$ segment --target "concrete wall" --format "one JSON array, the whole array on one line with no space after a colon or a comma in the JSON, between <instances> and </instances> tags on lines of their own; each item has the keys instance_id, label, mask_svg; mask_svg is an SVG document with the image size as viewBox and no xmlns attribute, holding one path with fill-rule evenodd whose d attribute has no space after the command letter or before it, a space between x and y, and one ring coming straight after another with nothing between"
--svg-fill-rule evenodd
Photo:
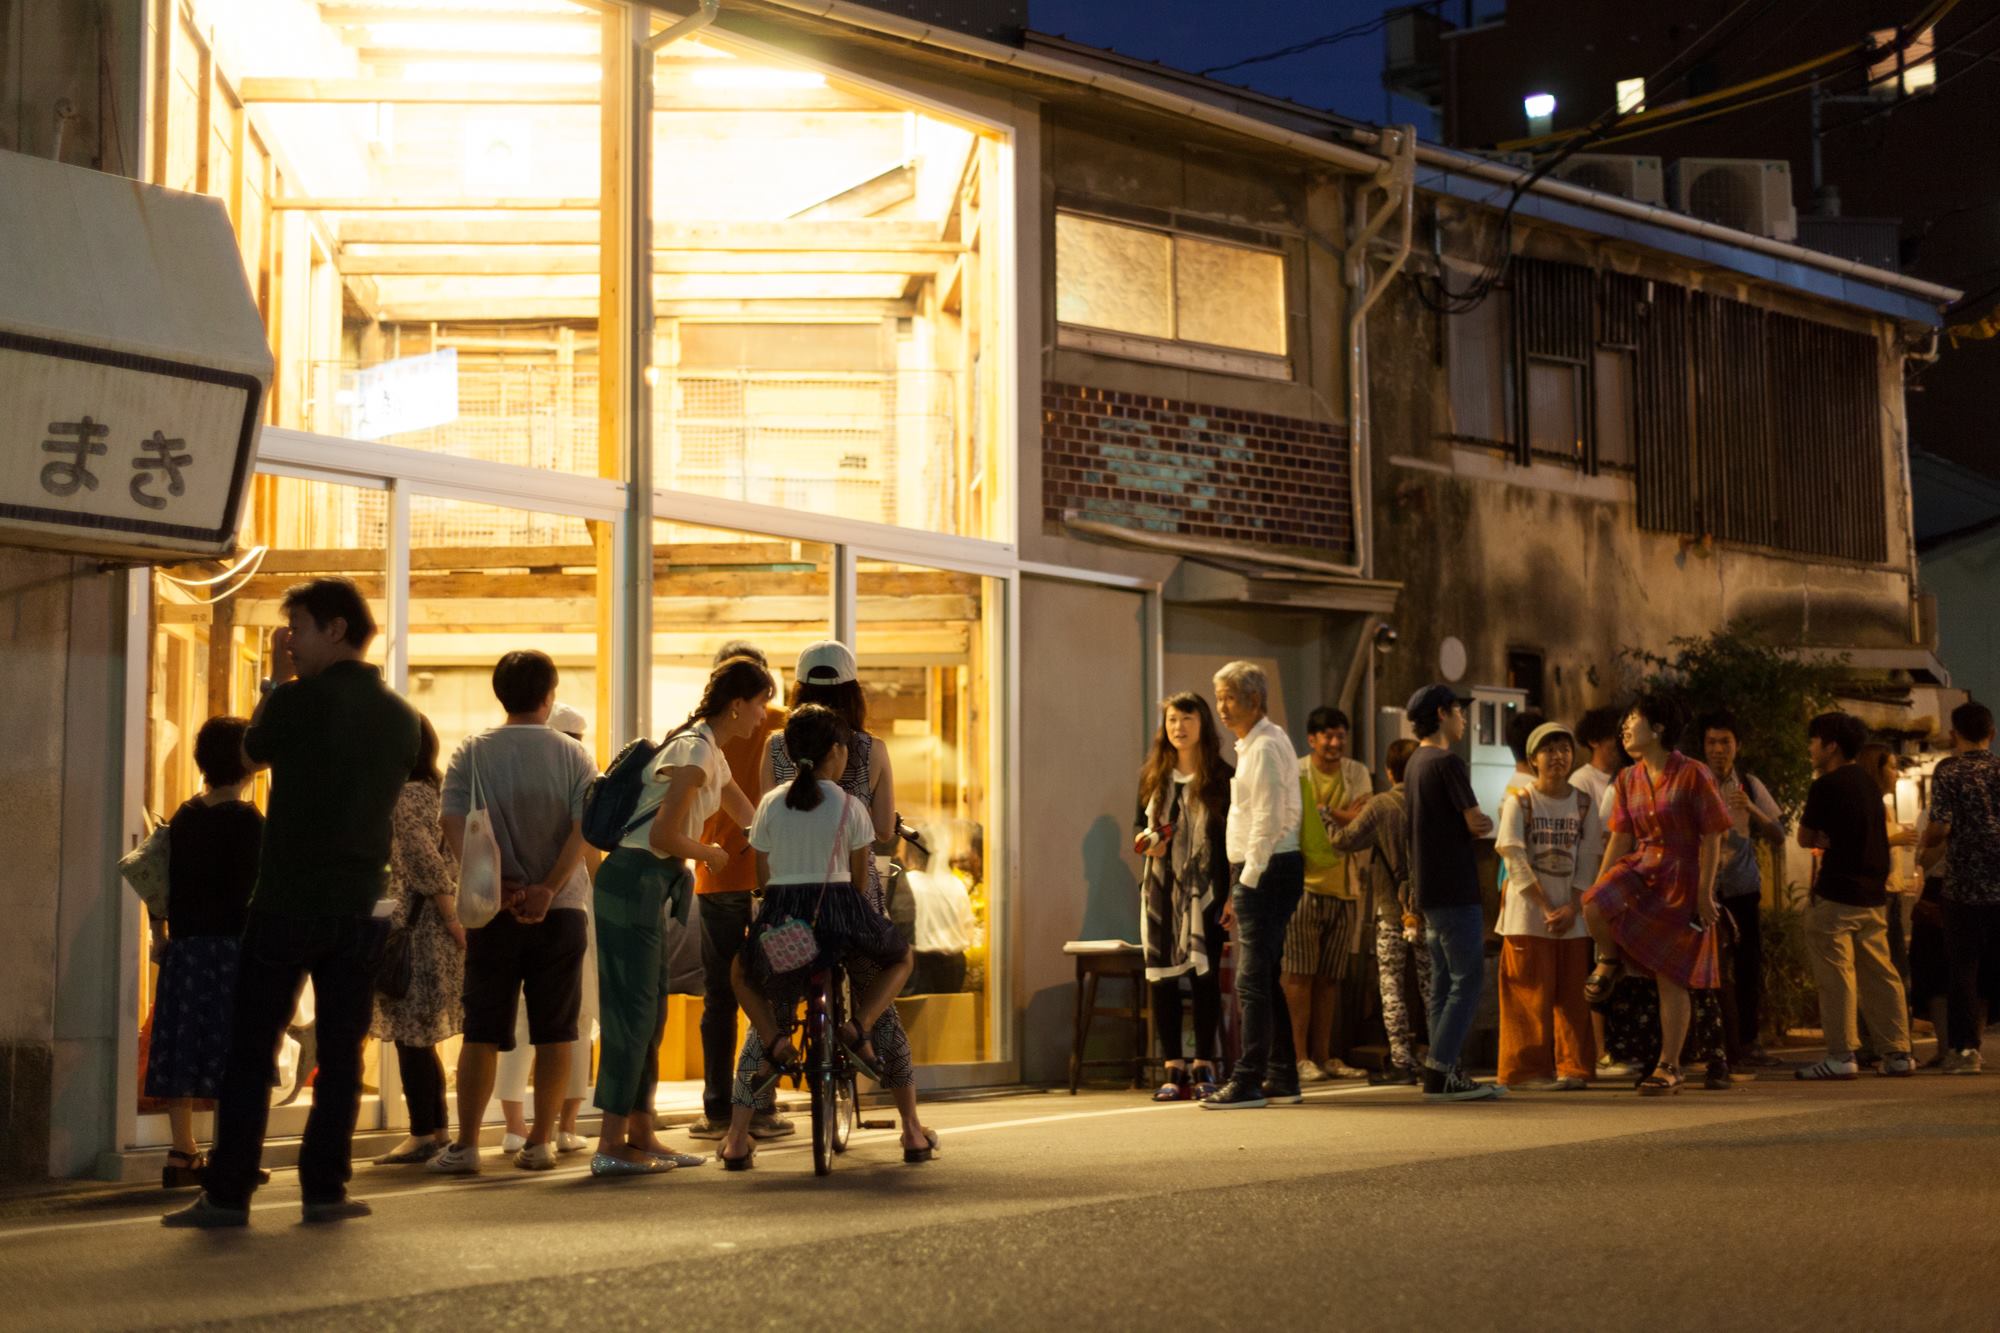
<instances>
[{"instance_id":1,"label":"concrete wall","mask_svg":"<svg viewBox=\"0 0 2000 1333\"><path fill-rule=\"evenodd\" d=\"M1065 1080L1075 991L1073 963L1061 948L1071 938L1137 938L1139 865L1130 848L1138 769L1151 734L1152 703L1146 677L1144 600L1139 594L1096 586L1029 578L1022 581L1021 720L1022 862L1018 886L1015 993L1021 1011L1022 1077L1028 1082ZM1123 1026L1106 1022L1093 1048L1110 1055L1129 1054L1131 1042ZM1102 1003L1123 1003L1108 987Z\"/></svg>"},{"instance_id":2,"label":"concrete wall","mask_svg":"<svg viewBox=\"0 0 2000 1333\"><path fill-rule=\"evenodd\" d=\"M0 807L6 811L6 875L0 882L0 1054L0 1182L87 1173L116 1141L115 1093L121 1060L118 1018L129 1001L121 935L136 910L114 873L124 816L126 576L87 559L0 547ZM0 148L124 174L141 174L139 54L143 35L143 0L108 0L101 4L0 0ZM57 103L72 111L57 145Z\"/></svg>"},{"instance_id":3,"label":"concrete wall","mask_svg":"<svg viewBox=\"0 0 2000 1333\"><path fill-rule=\"evenodd\" d=\"M1908 487L1899 368L1890 356L1882 361L1884 475L1889 561L1875 567L1731 546L1685 545L1676 534L1640 530L1631 481L1554 465L1521 466L1448 442L1449 398L1438 318L1416 300L1408 282L1401 280L1370 314L1370 340L1377 576L1405 584L1395 619L1401 641L1381 662L1380 699L1391 703L1439 676L1439 646L1448 635L1464 642L1469 662L1461 684L1504 684L1507 653L1519 649L1544 654L1547 709L1565 719L1616 697L1630 681L1620 650L1635 646L1665 653L1676 636L1703 634L1742 619L1776 644L1891 647L1910 643L1911 589ZM1772 299L1775 308L1847 321L1852 315ZM1568 242L1547 256L1585 263L1585 252ZM1729 292L1738 299L1757 299L1741 288Z\"/></svg>"},{"instance_id":4,"label":"concrete wall","mask_svg":"<svg viewBox=\"0 0 2000 1333\"><path fill-rule=\"evenodd\" d=\"M1995 590L2000 588L2000 532L1990 532L1943 545L1925 554L1920 571L1924 590L1937 598L1938 655L1950 671L1953 685L1990 707L2000 703L2000 616L1994 608Z\"/></svg>"},{"instance_id":5,"label":"concrete wall","mask_svg":"<svg viewBox=\"0 0 2000 1333\"><path fill-rule=\"evenodd\" d=\"M87 1172L116 1135L111 1112L117 1071L121 920L128 910L114 870L123 812L121 783L124 577L73 557L0 548L0 704L0 808L7 811L8 874L0 883L0 906L9 924L0 934L0 1181Z\"/></svg>"}]
</instances>

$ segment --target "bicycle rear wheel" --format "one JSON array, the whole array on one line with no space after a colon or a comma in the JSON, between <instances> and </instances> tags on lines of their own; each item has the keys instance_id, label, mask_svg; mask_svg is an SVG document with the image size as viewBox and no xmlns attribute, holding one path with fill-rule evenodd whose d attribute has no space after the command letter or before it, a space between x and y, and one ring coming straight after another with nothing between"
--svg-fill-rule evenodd
<instances>
[{"instance_id":1,"label":"bicycle rear wheel","mask_svg":"<svg viewBox=\"0 0 2000 1333\"><path fill-rule=\"evenodd\" d=\"M809 1011L805 1065L809 1095L814 1171L817 1176L829 1175L836 1150L834 1145L835 1129L839 1116L834 1065L834 1034L829 1013L829 996L822 988L813 998Z\"/></svg>"}]
</instances>

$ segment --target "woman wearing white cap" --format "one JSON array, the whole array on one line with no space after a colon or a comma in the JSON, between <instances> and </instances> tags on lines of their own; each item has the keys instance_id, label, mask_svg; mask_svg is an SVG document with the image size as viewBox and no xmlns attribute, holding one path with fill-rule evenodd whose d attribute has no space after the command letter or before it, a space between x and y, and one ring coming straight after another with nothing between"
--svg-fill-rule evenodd
<instances>
[{"instance_id":1,"label":"woman wearing white cap","mask_svg":"<svg viewBox=\"0 0 2000 1333\"><path fill-rule=\"evenodd\" d=\"M1583 984L1591 966L1591 944L1580 914L1578 877L1591 875L1601 854L1602 836L1594 801L1568 782L1575 750L1572 732L1561 723L1545 722L1530 733L1525 748L1534 779L1510 783L1501 805L1495 848L1508 868L1497 932L1503 937L1499 986L1500 1046L1498 1079L1508 1087L1563 1091L1584 1089L1596 1057Z\"/></svg>"},{"instance_id":2,"label":"woman wearing white cap","mask_svg":"<svg viewBox=\"0 0 2000 1333\"><path fill-rule=\"evenodd\" d=\"M792 709L817 703L834 711L850 731L847 765L838 785L866 805L872 819L878 847L895 842L897 818L892 771L886 747L865 730L866 703L853 653L845 644L830 640L811 644L800 653L788 705ZM902 1139L908 1161L935 1150L936 1135L923 1127L918 1116L913 1064L908 1038L892 1003L868 1034L848 1029L841 1037L851 1056L894 1097L902 1124ZM797 772L781 735L773 735L764 756L761 789L768 792L792 781ZM879 915L888 915L880 874L871 858L865 899ZM862 991L873 977L871 962L856 956L846 963L855 988Z\"/></svg>"}]
</instances>

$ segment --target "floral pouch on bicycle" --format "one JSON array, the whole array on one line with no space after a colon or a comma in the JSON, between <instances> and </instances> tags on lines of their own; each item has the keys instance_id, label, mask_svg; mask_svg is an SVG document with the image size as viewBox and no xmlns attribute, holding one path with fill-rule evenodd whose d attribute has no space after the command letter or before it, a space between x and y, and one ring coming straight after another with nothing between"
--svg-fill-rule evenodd
<instances>
[{"instance_id":1,"label":"floral pouch on bicycle","mask_svg":"<svg viewBox=\"0 0 2000 1333\"><path fill-rule=\"evenodd\" d=\"M821 952L814 928L834 871L838 868L846 842L845 831L848 802L853 798L843 791L843 799L832 855L811 920L791 916L765 927L759 934L758 942L767 966L774 975L794 972L810 966Z\"/></svg>"}]
</instances>

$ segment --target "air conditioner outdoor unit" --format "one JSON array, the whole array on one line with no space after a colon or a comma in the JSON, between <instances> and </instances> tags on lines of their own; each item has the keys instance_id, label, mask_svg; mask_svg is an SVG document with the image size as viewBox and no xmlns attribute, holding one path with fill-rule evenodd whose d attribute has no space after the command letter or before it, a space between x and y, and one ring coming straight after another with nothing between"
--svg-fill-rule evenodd
<instances>
[{"instance_id":1,"label":"air conditioner outdoor unit","mask_svg":"<svg viewBox=\"0 0 2000 1333\"><path fill-rule=\"evenodd\" d=\"M1778 160L1683 158L1672 164L1669 181L1673 207L1684 213L1753 234L1784 241L1795 241L1799 230L1792 192L1789 162Z\"/></svg>"},{"instance_id":2,"label":"air conditioner outdoor unit","mask_svg":"<svg viewBox=\"0 0 2000 1333\"><path fill-rule=\"evenodd\" d=\"M1567 183L1647 204L1664 205L1666 199L1662 161L1658 156L1578 153L1564 160L1555 167L1552 174Z\"/></svg>"}]
</instances>

